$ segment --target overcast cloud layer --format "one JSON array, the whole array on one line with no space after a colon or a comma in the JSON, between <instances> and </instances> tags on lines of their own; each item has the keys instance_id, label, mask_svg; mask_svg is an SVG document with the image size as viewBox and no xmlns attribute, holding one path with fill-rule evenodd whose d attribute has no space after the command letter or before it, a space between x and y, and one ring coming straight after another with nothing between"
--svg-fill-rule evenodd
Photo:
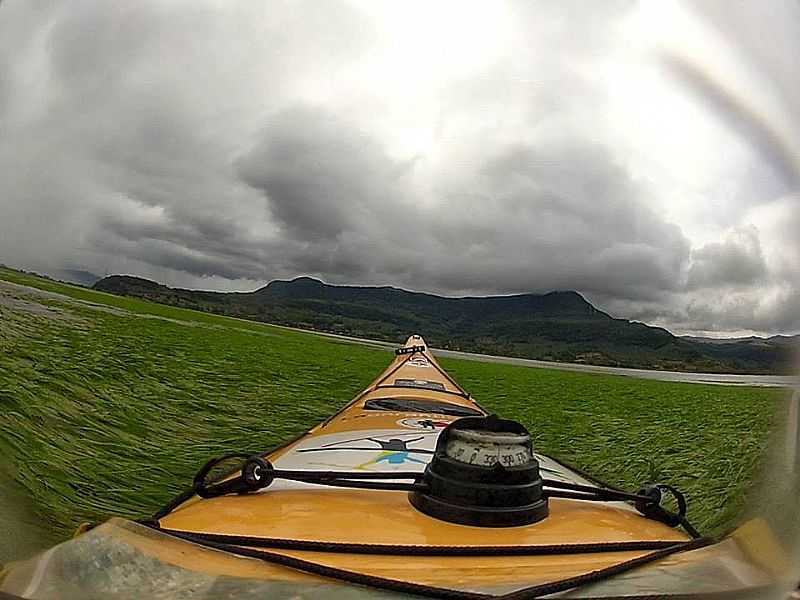
<instances>
[{"instance_id":1,"label":"overcast cloud layer","mask_svg":"<svg viewBox=\"0 0 800 600\"><path fill-rule=\"evenodd\" d=\"M800 54L800 8L788 0L764 14L756 3L703 2L702 12L680 4L616 2L396 2L305 0L235 3L215 0L123 2L4 0L0 13L0 263L58 274L66 269L137 274L175 286L249 291L272 279L309 275L334 283L390 285L453 295L576 289L610 313L666 326L679 333L792 333L800 331L800 80L794 59Z\"/></svg>"}]
</instances>

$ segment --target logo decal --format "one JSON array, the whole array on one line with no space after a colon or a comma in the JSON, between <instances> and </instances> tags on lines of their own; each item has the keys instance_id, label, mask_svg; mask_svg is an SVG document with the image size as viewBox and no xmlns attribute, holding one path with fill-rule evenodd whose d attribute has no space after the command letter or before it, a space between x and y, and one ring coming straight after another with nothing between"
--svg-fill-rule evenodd
<instances>
[{"instance_id":1,"label":"logo decal","mask_svg":"<svg viewBox=\"0 0 800 600\"><path fill-rule=\"evenodd\" d=\"M425 418L405 418L397 421L397 424L410 429L420 429L432 431L443 429L445 427L450 424L450 421L444 421L439 419Z\"/></svg>"},{"instance_id":2,"label":"logo decal","mask_svg":"<svg viewBox=\"0 0 800 600\"><path fill-rule=\"evenodd\" d=\"M407 433L398 433L397 435L382 439L370 436L344 440L339 441L316 448L305 448L297 450L298 453L317 452L360 451L378 451L371 459L353 466L358 470L363 470L370 466L379 464L384 462L390 465L400 465L410 463L427 464L427 460L420 460L409 455L414 454L430 455L434 451L424 448L413 448L408 445L422 441L426 438L425 434L409 439L404 439L400 436L415 435ZM374 443L378 448L369 445Z\"/></svg>"}]
</instances>

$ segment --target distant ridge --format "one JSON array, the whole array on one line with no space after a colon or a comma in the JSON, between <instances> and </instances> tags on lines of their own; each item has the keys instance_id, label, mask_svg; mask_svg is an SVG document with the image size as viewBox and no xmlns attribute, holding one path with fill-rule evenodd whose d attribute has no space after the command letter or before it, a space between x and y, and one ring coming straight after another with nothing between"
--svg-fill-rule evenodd
<instances>
[{"instance_id":1,"label":"distant ridge","mask_svg":"<svg viewBox=\"0 0 800 600\"><path fill-rule=\"evenodd\" d=\"M704 343L711 344L753 343L780 344L794 344L800 342L800 335L793 335L754 336L725 338L717 338L697 336L691 336L687 335L680 338Z\"/></svg>"},{"instance_id":2,"label":"distant ridge","mask_svg":"<svg viewBox=\"0 0 800 600\"><path fill-rule=\"evenodd\" d=\"M101 277L85 270L77 269L64 269L51 274L56 278L56 279L83 286L89 287L96 283Z\"/></svg>"},{"instance_id":3,"label":"distant ridge","mask_svg":"<svg viewBox=\"0 0 800 600\"><path fill-rule=\"evenodd\" d=\"M677 337L665 329L623 319L614 318L595 307L576 291L556 291L543 294L451 298L386 286L380 287L331 285L309 277L273 281L254 292L232 293L200 291L171 288L149 280L125 275L112 275L94 283L95 289L193 309L267 322L360 337L400 342L410 332L421 332L433 346L482 353L567 362L658 369L716 372L790 373L793 346L785 337L717 343L706 338Z\"/></svg>"}]
</instances>

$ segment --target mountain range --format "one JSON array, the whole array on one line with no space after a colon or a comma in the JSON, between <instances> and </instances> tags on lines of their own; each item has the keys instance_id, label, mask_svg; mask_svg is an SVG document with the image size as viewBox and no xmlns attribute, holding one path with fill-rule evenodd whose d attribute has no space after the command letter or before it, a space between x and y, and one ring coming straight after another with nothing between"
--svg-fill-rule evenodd
<instances>
[{"instance_id":1,"label":"mountain range","mask_svg":"<svg viewBox=\"0 0 800 600\"><path fill-rule=\"evenodd\" d=\"M800 336L776 336L772 338L745 338L722 340L674 335L666 329L611 316L595 307L576 291L480 297L445 297L388 287L332 286L307 276L288 281L276 280L253 292L213 292L171 288L149 280L130 276L112 275L96 282L93 286L97 290L146 299L171 305L271 323L360 337L400 342L411 332L421 333L432 346L472 352L556 361L655 369L713 372L786 373L791 372L795 344Z\"/></svg>"}]
</instances>

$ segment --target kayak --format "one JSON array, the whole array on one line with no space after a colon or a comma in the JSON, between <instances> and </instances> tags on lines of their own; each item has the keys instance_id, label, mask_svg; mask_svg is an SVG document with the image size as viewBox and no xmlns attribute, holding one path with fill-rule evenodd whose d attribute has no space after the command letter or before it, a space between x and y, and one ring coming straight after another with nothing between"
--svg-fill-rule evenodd
<instances>
[{"instance_id":1,"label":"kayak","mask_svg":"<svg viewBox=\"0 0 800 600\"><path fill-rule=\"evenodd\" d=\"M534 447L523 425L488 413L441 367L420 336L414 335L398 350L388 368L338 413L278 448L253 456L233 454L203 465L190 488L146 522L113 518L34 558L9 565L0 583L0 592L26 598L294 598L317 597L377 598L424 597L466 599L645 595L649 593L712 593L772 586L784 560L778 545L756 521L720 541L703 537L688 523L684 496L669 485L646 485L634 491L616 489ZM214 479L211 472L234 460L236 470ZM666 508L668 495L678 509Z\"/></svg>"}]
</instances>

